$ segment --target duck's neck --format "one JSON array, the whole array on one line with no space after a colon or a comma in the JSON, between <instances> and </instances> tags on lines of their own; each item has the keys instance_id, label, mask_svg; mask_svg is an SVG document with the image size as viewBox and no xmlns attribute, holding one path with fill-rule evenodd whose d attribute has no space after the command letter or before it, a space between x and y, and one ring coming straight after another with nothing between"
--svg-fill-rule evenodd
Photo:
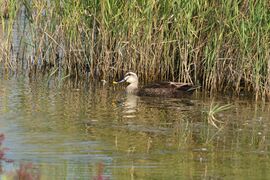
<instances>
[{"instance_id":1,"label":"duck's neck","mask_svg":"<svg viewBox=\"0 0 270 180\"><path fill-rule=\"evenodd\" d=\"M127 94L128 93L135 94L137 92L138 88L138 82L134 82L134 83L129 84L126 89Z\"/></svg>"}]
</instances>

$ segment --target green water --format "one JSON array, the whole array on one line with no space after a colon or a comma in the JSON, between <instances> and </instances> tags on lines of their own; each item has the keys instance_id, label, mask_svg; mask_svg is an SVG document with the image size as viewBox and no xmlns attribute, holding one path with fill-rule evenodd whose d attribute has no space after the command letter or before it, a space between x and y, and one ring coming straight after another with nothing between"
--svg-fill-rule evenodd
<instances>
[{"instance_id":1,"label":"green water","mask_svg":"<svg viewBox=\"0 0 270 180\"><path fill-rule=\"evenodd\" d=\"M0 84L0 133L5 133L5 140L1 147L9 148L5 153L5 158L13 160L13 162L7 162L1 160L1 179L11 179L18 176L19 169L23 169L34 178L45 179L270 179L269 141L270 107L268 103L254 102L249 100L224 97L211 98L196 94L188 100L171 99L128 96L123 93L123 87L103 86L98 83L89 83L85 82L75 83L71 81L60 83L56 81L48 82L47 78L32 79L31 81L25 77L1 77ZM219 105L232 104L232 108L214 116L224 123L216 123L222 129L217 129L207 121L207 116L204 112L209 110L212 102Z\"/></svg>"}]
</instances>

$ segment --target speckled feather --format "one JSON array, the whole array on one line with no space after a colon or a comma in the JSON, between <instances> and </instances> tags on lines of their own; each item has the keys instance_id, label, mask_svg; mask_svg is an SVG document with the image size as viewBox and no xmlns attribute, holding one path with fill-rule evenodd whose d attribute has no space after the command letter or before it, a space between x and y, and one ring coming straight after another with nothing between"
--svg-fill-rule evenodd
<instances>
[{"instance_id":1,"label":"speckled feather","mask_svg":"<svg viewBox=\"0 0 270 180\"><path fill-rule=\"evenodd\" d=\"M163 82L161 83L157 83L150 85L145 86L140 89L138 89L137 94L137 95L142 96L154 96L173 97L184 97L192 95L196 88L191 84L184 83L170 82Z\"/></svg>"}]
</instances>

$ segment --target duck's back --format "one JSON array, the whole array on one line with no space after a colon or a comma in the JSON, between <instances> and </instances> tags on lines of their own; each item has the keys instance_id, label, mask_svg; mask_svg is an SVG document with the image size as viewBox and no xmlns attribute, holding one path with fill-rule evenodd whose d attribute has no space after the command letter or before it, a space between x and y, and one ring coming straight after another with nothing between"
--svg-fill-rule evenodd
<instances>
[{"instance_id":1,"label":"duck's back","mask_svg":"<svg viewBox=\"0 0 270 180\"><path fill-rule=\"evenodd\" d=\"M185 83L171 82L163 82L161 83L157 83L145 86L142 88L138 90L137 94L140 96L153 96L172 97L180 98L182 97L191 96L195 89L196 89L194 85Z\"/></svg>"}]
</instances>

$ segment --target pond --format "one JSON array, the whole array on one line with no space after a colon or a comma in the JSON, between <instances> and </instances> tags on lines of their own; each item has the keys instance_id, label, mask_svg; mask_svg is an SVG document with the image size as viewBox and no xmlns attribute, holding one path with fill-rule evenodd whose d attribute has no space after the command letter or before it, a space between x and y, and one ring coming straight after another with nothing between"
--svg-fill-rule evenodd
<instances>
[{"instance_id":1,"label":"pond","mask_svg":"<svg viewBox=\"0 0 270 180\"><path fill-rule=\"evenodd\" d=\"M65 82L54 81L43 78L30 79L24 76L6 76L2 75L0 81L0 131L4 136L1 141L1 179L7 178L22 177L37 179L270 179L269 145L270 107L268 103L256 102L246 99L226 97L206 97L196 92L190 99L156 98L141 97L124 94L124 87L88 82L74 82L70 80ZM227 104L231 105L229 109L215 114L217 128L211 123L209 114L214 105L222 106Z\"/></svg>"}]
</instances>

